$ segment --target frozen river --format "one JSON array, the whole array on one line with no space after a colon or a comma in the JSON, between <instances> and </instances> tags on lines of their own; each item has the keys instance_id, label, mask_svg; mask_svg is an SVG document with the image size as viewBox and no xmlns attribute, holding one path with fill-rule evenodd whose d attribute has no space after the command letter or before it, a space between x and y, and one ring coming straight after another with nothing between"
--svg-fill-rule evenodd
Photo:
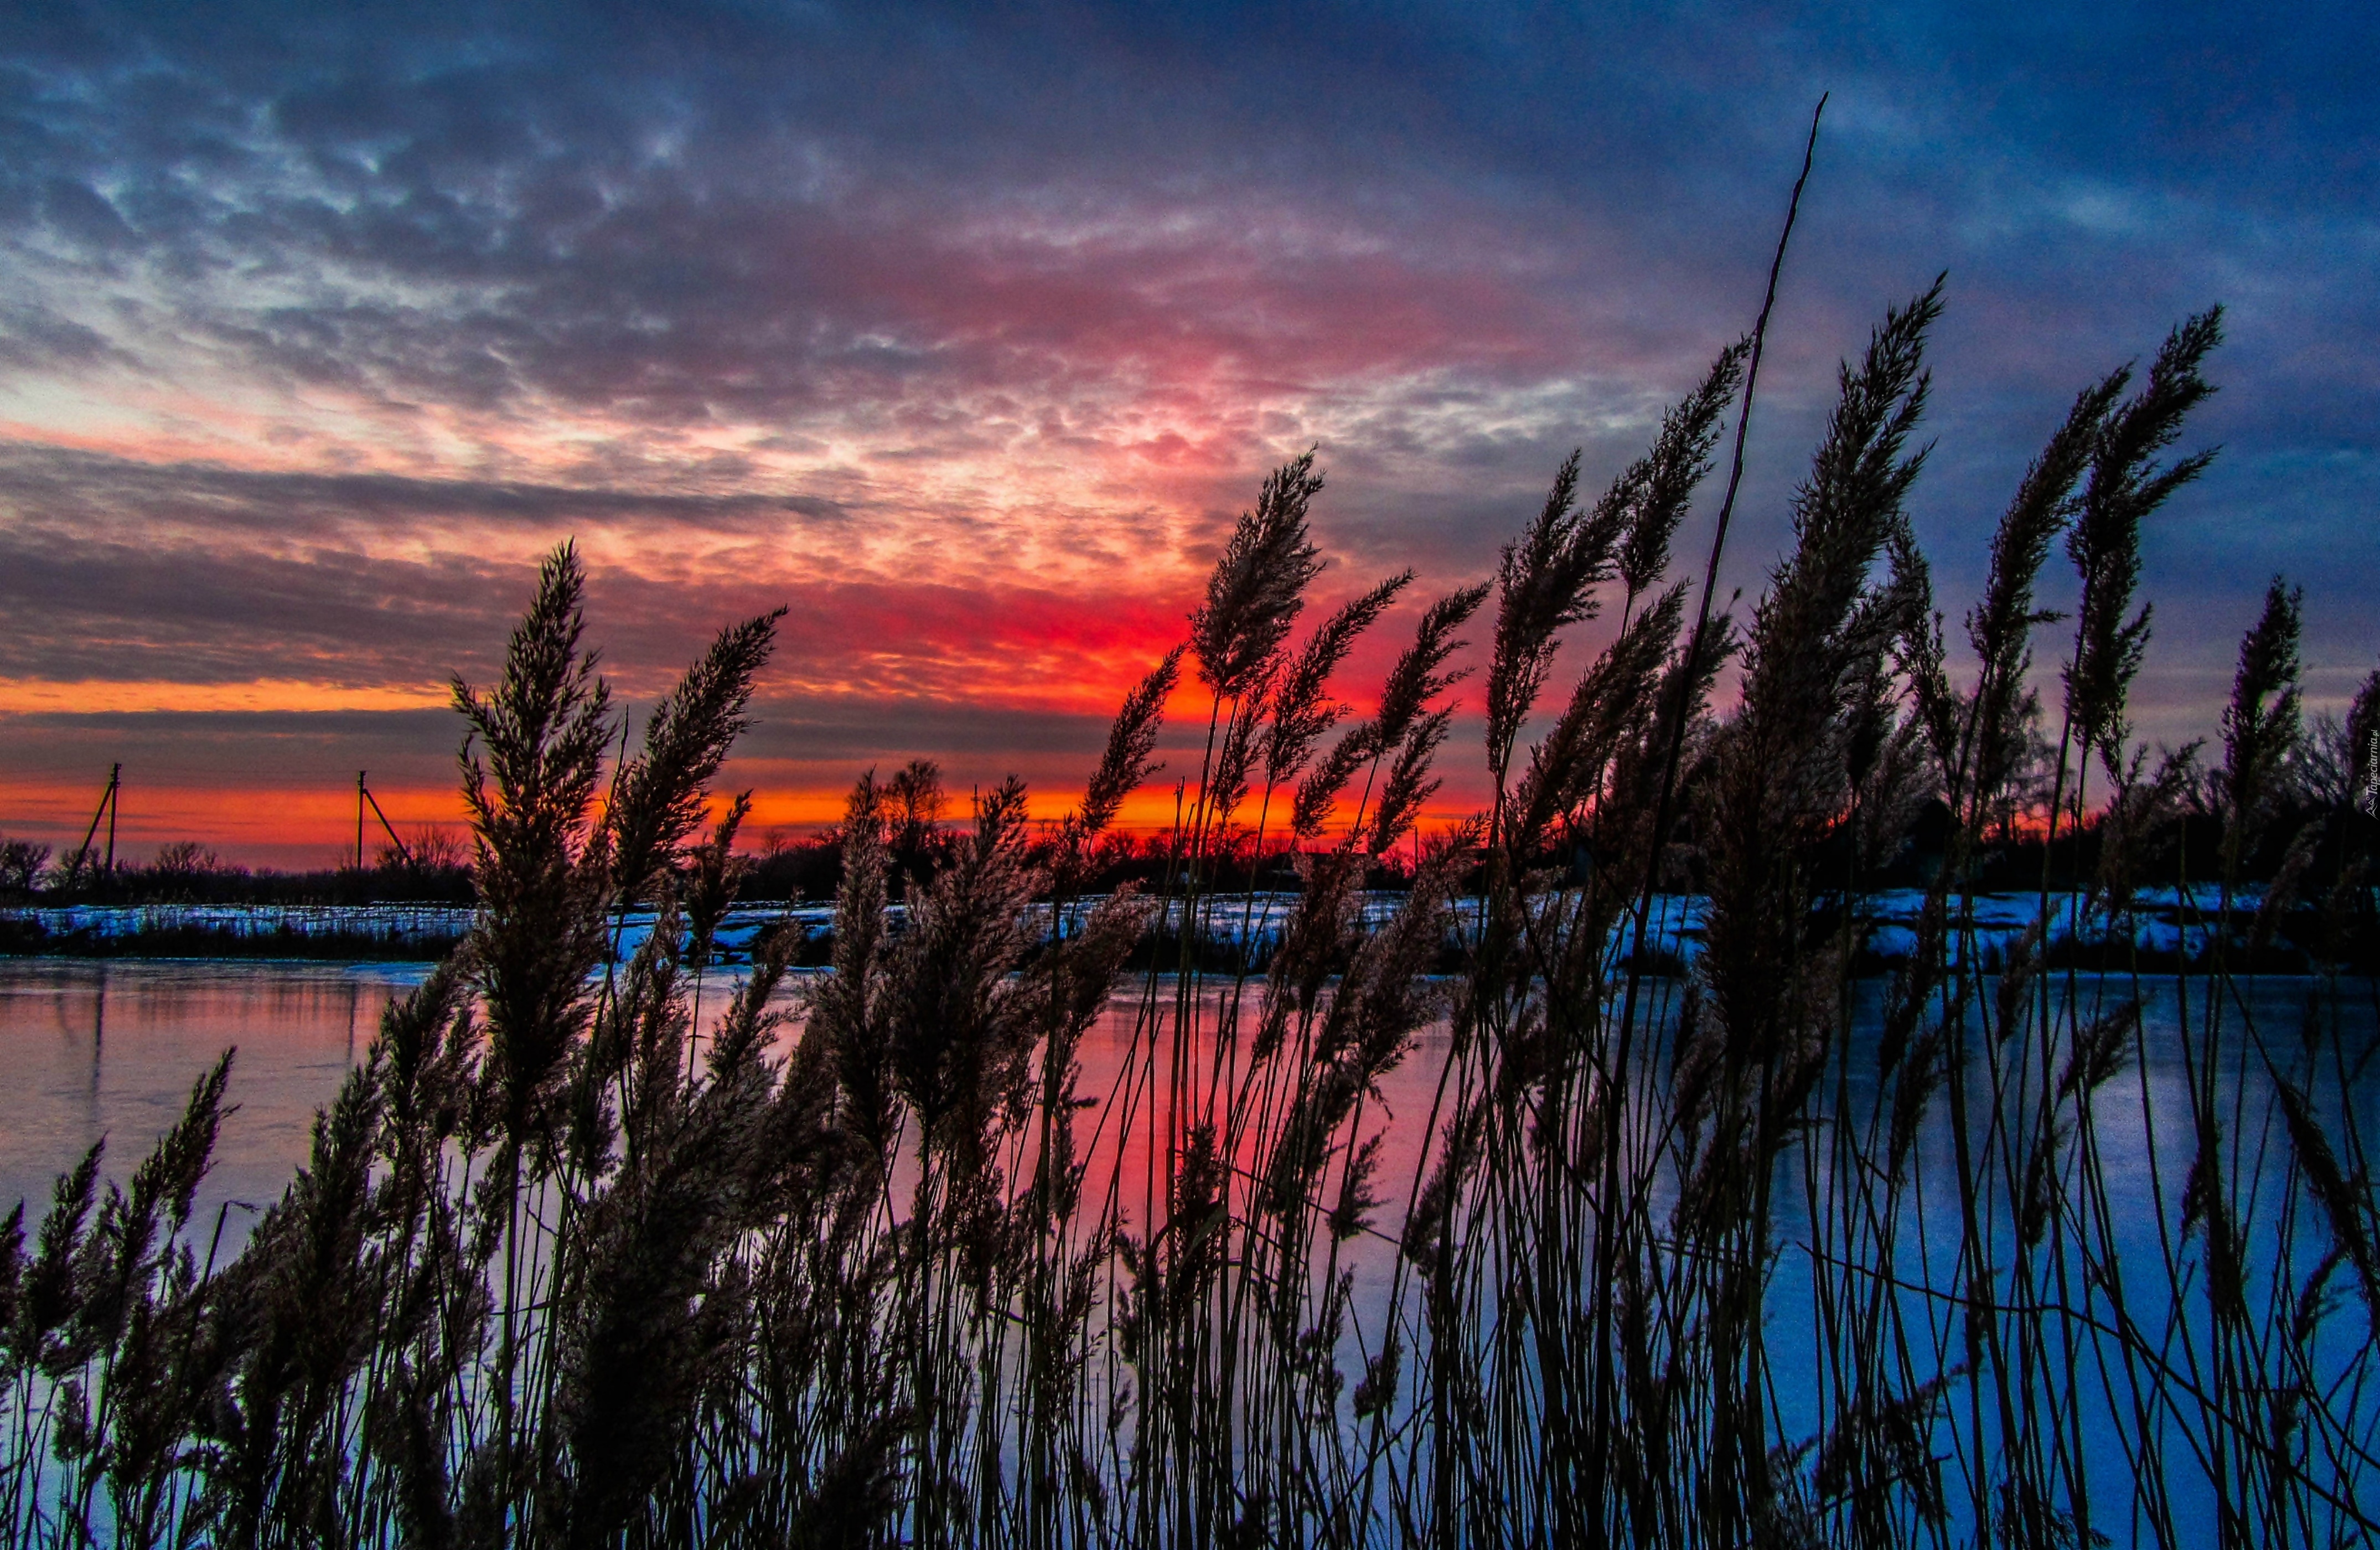
<instances>
[{"instance_id":1,"label":"frozen river","mask_svg":"<svg viewBox=\"0 0 2380 1550\"><path fill-rule=\"evenodd\" d=\"M0 1212L21 1198L37 1222L55 1177L103 1136L109 1145L103 1176L121 1181L179 1113L192 1083L227 1046L238 1048L217 1156L192 1220L201 1253L221 1213L226 1251L245 1235L255 1210L276 1200L307 1153L311 1121L368 1048L383 1007L428 974L423 963L331 964L293 960L0 959L0 1071L6 1071L6 1125L0 1125ZM2167 978L2143 982L2143 1065L2109 1085L2098 1101L2098 1140L2120 1261L2155 1270L2183 1185L2188 1108L2181 1031L2214 982ZM1365 1116L1365 1131L1383 1133L1381 1228L1396 1233L1418 1142L1450 1047L1443 1025L1427 1030ZM1805 1361L1814 1284L1801 1246L1811 1239L1806 1202L1828 1192L1805 1169L1820 1153L1788 1152L1776 1196L1779 1260L1769 1300L1770 1353L1780 1375ZM2380 1033L2372 985L2357 980L2324 995L2330 1020L2317 1037L2336 1043L2338 1078L2314 1080L2313 1095L2321 1112L2336 1115L2343 1080L2366 1123L2380 1111L2380 1062L2368 1056ZM1092 1155L1122 1161L1121 1179L1136 1180L1144 1167L1140 1126L1117 1160L1111 1132L1089 1133L1134 1042L1135 997L1129 989L1104 1015L1081 1045L1081 1092L1095 1104L1077 1122ZM2227 992L2226 1024L2282 1055L2303 1036L2312 979L2275 975L2234 982ZM1840 1098L1864 1114L1876 1099L1874 1033L1883 981L1856 983L1853 1031ZM1377 1314L1388 1295L1395 1256L1384 1238L1352 1243L1342 1265L1353 1273L1358 1318ZM2259 1077L2244 1070L2225 1081L2224 1108L2249 1120L2244 1140L2265 1150L2281 1147ZM1947 1104L1935 1104L1914 1146L1929 1174L1954 1172ZM1949 1285L1956 1266L1941 1243L1915 1250L1900 1270ZM2289 1175L2277 1150L2252 1211L2270 1222ZM715 1016L739 970L712 970L703 1004ZM2354 1316L2340 1319L2332 1361L2345 1361L2365 1326ZM2201 1491L2183 1483L2176 1499L2185 1522L2205 1508ZM1779 1394L1779 1422L1792 1433L1798 1396ZM2082 980L2076 994L2092 999L2119 987ZM798 975L783 995L789 1011L798 1005ZM1170 981L1147 987L1170 1004ZM2297 1232L2319 1233L2313 1217L2302 1215ZM1126 1184L1126 1214L1139 1214Z\"/></svg>"}]
</instances>

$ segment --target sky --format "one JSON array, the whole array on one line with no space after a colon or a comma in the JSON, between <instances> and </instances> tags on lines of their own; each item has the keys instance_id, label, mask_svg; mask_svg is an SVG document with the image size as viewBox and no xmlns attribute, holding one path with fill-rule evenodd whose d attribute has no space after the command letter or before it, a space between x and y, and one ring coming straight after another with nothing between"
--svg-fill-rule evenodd
<instances>
[{"instance_id":1,"label":"sky","mask_svg":"<svg viewBox=\"0 0 2380 1550\"><path fill-rule=\"evenodd\" d=\"M2076 391L2212 302L2228 309L2212 400L2184 443L2223 450L2146 535L2157 632L2134 702L2140 733L2169 743L2213 733L2240 635L2276 572L2306 586L2308 702L2336 707L2374 664L2380 563L2380 243L2379 13L2368 5L1644 6L1404 5L67 6L13 0L0 36L0 830L69 846L118 761L124 850L192 837L251 864L323 866L352 841L358 769L401 827L456 820L449 674L488 681L544 552L572 538L589 564L590 628L618 691L641 713L722 624L781 604L790 612L729 783L757 789L756 833L824 822L860 769L930 755L959 791L1020 773L1052 813L1082 785L1122 691L1180 636L1208 566L1269 469L1312 446L1329 481L1313 511L1326 603L1409 565L1423 578L1341 685L1359 705L1426 599L1488 573L1572 447L1599 488L1756 311L1813 106L1830 93L1777 307L1720 591L1754 598L1790 538L1790 496L1831 403L1836 369L1888 307L1948 274L1914 522L1955 637L1998 511ZM1477 799L1476 745L1456 745L1441 804ZM1715 481L1679 541L1698 554L1717 506ZM1185 698L1167 776L1196 759ZM2070 606L2071 573L2055 560L2044 604Z\"/></svg>"}]
</instances>

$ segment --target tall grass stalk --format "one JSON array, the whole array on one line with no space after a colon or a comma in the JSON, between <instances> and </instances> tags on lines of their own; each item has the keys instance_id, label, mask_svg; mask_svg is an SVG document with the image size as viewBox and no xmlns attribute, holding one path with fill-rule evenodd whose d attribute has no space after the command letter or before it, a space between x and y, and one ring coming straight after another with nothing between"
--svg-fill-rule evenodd
<instances>
[{"instance_id":1,"label":"tall grass stalk","mask_svg":"<svg viewBox=\"0 0 2380 1550\"><path fill-rule=\"evenodd\" d=\"M0 1228L0 1517L18 1544L2364 1544L2374 1531L2380 1225L2364 1105L2377 1046L2350 965L2372 920L2371 821L2343 767L2373 734L2380 674L2337 728L2303 725L2298 594L2277 580L2243 644L2218 767L2136 747L2124 718L2150 624L2134 596L2145 521L2206 457L2160 461L2204 396L2216 314L2187 321L2134 390L2121 370L2079 393L2001 516L1957 666L1910 523L1939 285L1888 313L1854 362L1791 507L1793 539L1742 621L1689 604L1670 555L1763 338L1729 347L1597 498L1573 455L1490 578L1410 605L1404 572L1302 624L1322 573L1311 453L1266 482L1174 649L1129 692L1079 806L1043 825L1010 780L946 829L930 766L857 780L844 811L830 966L799 973L800 927L778 923L718 982L747 799L714 791L773 641L775 615L728 627L630 743L585 636L583 568L566 546L548 560L493 687L455 686L482 912L462 950L400 1001L314 1129L305 1166L244 1237L191 1214L235 1082L228 1055L122 1187L95 1151ZM1166 706L1187 691L1206 718L1153 890L1092 886L1126 797L1153 775ZM1477 688L1493 802L1474 819L1420 836L1472 666L1463 635L1491 604ZM2062 533L2081 583L2058 741L2048 742L2031 662L2046 558ZM1359 716L1344 664L1403 604L1409 641ZM2265 967L2313 919L2325 969L2275 991ZM1879 974L1884 881L1912 876L1905 949ZM2003 878L2039 846L2031 926L2006 933Z\"/></svg>"}]
</instances>

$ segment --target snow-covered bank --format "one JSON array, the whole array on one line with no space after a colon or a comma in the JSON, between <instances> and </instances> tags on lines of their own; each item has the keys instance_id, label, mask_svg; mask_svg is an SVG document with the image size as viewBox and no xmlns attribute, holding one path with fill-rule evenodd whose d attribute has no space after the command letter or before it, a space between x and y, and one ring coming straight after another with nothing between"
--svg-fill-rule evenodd
<instances>
[{"instance_id":1,"label":"snow-covered bank","mask_svg":"<svg viewBox=\"0 0 2380 1550\"><path fill-rule=\"evenodd\" d=\"M468 932L474 911L452 906L405 904L336 906L153 904L146 906L0 907L0 952L171 957L242 956L401 960L440 957ZM2115 916L2070 893L2050 895L2046 951L2130 946L2154 960L2193 962L2205 956L2226 926L2216 890L2145 889ZM1286 892L1202 899L1189 918L1194 939L1214 948L1247 951L1260 963L1277 946L1299 897ZM2041 898L2031 893L1978 895L1964 923L1953 900L1949 952L1955 960L1972 949L1984 968L1995 967L2036 920ZM1854 926L1863 935L1862 961L1872 967L1899 962L1913 951L1924 895L1916 890L1891 890L1856 900ZM1645 932L1648 964L1691 963L1702 950L1708 901L1700 896L1657 897ZM792 922L821 946L832 929L832 904L758 905L731 911L718 934L719 950L731 961L747 958L757 936L774 923ZM2244 939L2262 900L2250 890L2231 898L2228 930ZM634 911L621 924L619 951L631 955L655 923L652 911ZM1379 925L1402 903L1402 895L1384 892L1364 896L1361 906L1366 925ZM1184 922L1184 905L1174 899L1156 918L1161 935L1178 940ZM1475 900L1455 917L1454 933L1467 936L1477 925ZM1612 938L1613 958L1623 958L1634 927L1623 922ZM1034 911L1046 934L1053 909L1044 904ZM1560 908L1563 896L1540 896L1539 909ZM887 913L896 932L905 909L893 904ZM1069 913L1087 912L1097 901L1087 898Z\"/></svg>"}]
</instances>

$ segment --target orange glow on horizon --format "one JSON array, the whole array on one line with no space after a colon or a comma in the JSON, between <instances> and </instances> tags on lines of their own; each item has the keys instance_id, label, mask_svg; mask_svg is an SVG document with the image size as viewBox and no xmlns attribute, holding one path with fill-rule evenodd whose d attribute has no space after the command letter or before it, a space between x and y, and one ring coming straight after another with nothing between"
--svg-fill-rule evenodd
<instances>
[{"instance_id":1,"label":"orange glow on horizon","mask_svg":"<svg viewBox=\"0 0 2380 1550\"><path fill-rule=\"evenodd\" d=\"M308 871L349 863L354 854L357 813L354 787L150 786L128 780L115 834L119 863L143 865L164 845L193 839L218 850L229 863ZM0 783L0 831L52 844L55 853L79 844L99 798L100 784L87 781L71 784ZM798 839L817 835L842 821L850 787L755 788L753 812L742 827L740 849L759 851L777 834ZM462 837L468 824L455 789L373 785L370 789L391 823L409 842L419 828L434 827ZM1138 839L1172 832L1179 813L1173 784L1163 774L1128 797L1112 830ZM1081 788L1029 787L1028 811L1035 823L1055 824L1080 805ZM1473 809L1444 801L1426 809L1420 825L1426 832L1463 821ZM952 789L944 823L956 829L970 820L970 791ZM366 812L364 839L367 856L376 855L387 841L379 823ZM1285 838L1282 803L1276 799L1266 842ZM1352 802L1342 802L1333 815L1330 838L1353 817ZM1244 831L1257 818L1253 802L1236 816ZM714 815L724 808L724 793L711 801Z\"/></svg>"},{"instance_id":2,"label":"orange glow on horizon","mask_svg":"<svg viewBox=\"0 0 2380 1550\"><path fill-rule=\"evenodd\" d=\"M148 713L396 711L443 707L450 702L444 685L353 685L298 679L264 679L221 683L185 683L167 680L126 681L0 678L0 714L136 714Z\"/></svg>"}]
</instances>

